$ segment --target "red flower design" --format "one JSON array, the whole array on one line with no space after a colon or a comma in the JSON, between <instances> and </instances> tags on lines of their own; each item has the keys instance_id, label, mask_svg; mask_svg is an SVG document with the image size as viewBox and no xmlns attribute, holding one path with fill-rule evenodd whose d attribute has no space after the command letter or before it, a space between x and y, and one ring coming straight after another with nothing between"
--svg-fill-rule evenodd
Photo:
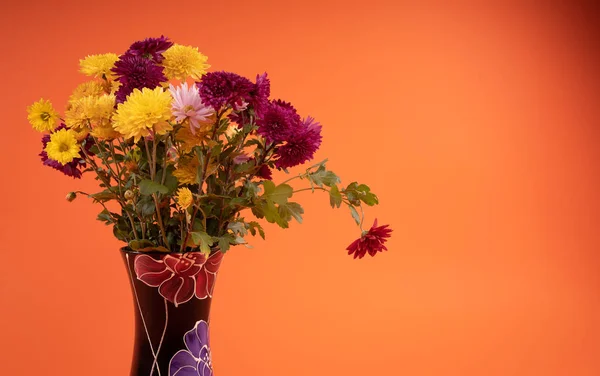
<instances>
[{"instance_id":1,"label":"red flower design","mask_svg":"<svg viewBox=\"0 0 600 376\"><path fill-rule=\"evenodd\" d=\"M388 229L389 225L377 226L377 219L375 219L373 226L367 231L363 232L362 236L347 247L348 255L354 254L354 258L363 258L368 252L371 256L375 256L377 253L388 249L384 244L391 235L392 229Z\"/></svg>"},{"instance_id":2,"label":"red flower design","mask_svg":"<svg viewBox=\"0 0 600 376\"><path fill-rule=\"evenodd\" d=\"M153 287L158 287L161 295L176 306L191 300L194 295L199 299L204 299L212 296L216 274L223 256L222 252L217 251L207 259L205 255L199 252L179 253L173 253L164 255L161 260L157 260L148 255L142 254L135 257L134 268L138 279L147 285Z\"/></svg>"}]
</instances>

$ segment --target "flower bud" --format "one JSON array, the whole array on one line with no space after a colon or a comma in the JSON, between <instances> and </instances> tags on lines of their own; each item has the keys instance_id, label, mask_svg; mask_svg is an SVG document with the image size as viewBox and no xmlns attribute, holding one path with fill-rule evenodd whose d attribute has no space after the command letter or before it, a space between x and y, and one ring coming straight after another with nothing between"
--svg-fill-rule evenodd
<instances>
[{"instance_id":1,"label":"flower bud","mask_svg":"<svg viewBox=\"0 0 600 376\"><path fill-rule=\"evenodd\" d=\"M134 192L130 190L127 190L124 194L125 199L130 200L134 198Z\"/></svg>"},{"instance_id":2,"label":"flower bud","mask_svg":"<svg viewBox=\"0 0 600 376\"><path fill-rule=\"evenodd\" d=\"M66 196L66 200L70 202L74 201L75 200L77 196L75 192L69 192Z\"/></svg>"}]
</instances>

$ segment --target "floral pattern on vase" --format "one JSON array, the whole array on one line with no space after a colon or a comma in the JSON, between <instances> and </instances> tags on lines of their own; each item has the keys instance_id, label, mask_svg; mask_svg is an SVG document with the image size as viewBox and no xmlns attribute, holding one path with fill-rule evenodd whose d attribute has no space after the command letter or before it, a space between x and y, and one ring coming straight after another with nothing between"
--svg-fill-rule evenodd
<instances>
[{"instance_id":1,"label":"floral pattern on vase","mask_svg":"<svg viewBox=\"0 0 600 376\"><path fill-rule=\"evenodd\" d=\"M213 376L213 373L209 343L208 323L202 320L196 323L195 327L184 335L184 342L187 349L178 351L172 358L169 364L169 376Z\"/></svg>"},{"instance_id":2,"label":"floral pattern on vase","mask_svg":"<svg viewBox=\"0 0 600 376\"><path fill-rule=\"evenodd\" d=\"M222 252L216 251L207 258L205 254L199 252L177 253L166 254L157 260L148 255L142 254L136 256L134 263L134 269L138 279L148 286L157 287L161 296L177 306L190 300L194 295L199 299L205 299L212 296L216 275L223 256Z\"/></svg>"}]
</instances>

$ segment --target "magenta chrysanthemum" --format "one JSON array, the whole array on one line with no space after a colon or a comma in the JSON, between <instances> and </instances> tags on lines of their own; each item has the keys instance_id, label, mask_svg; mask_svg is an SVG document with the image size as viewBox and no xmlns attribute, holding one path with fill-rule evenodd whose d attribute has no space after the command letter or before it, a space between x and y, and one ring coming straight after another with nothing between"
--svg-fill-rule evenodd
<instances>
[{"instance_id":1,"label":"magenta chrysanthemum","mask_svg":"<svg viewBox=\"0 0 600 376\"><path fill-rule=\"evenodd\" d=\"M172 85L170 85L170 92L174 99L172 107L172 114L176 117L176 121L180 123L189 118L190 125L190 129L194 135L200 127L200 122L205 121L215 112L211 107L208 107L203 104L199 95L198 88L194 86L188 87L187 83L184 83L176 88Z\"/></svg>"},{"instance_id":2,"label":"magenta chrysanthemum","mask_svg":"<svg viewBox=\"0 0 600 376\"><path fill-rule=\"evenodd\" d=\"M138 56L155 61L157 63L161 63L164 58L161 54L164 52L174 44L165 36L162 36L158 38L147 38L141 41L134 42L130 47L127 52L132 55Z\"/></svg>"},{"instance_id":3,"label":"magenta chrysanthemum","mask_svg":"<svg viewBox=\"0 0 600 376\"><path fill-rule=\"evenodd\" d=\"M272 101L267 104L257 120L258 129L258 133L267 139L267 141L277 143L289 140L298 130L301 126L301 120L293 106L289 103L279 100Z\"/></svg>"},{"instance_id":4,"label":"magenta chrysanthemum","mask_svg":"<svg viewBox=\"0 0 600 376\"><path fill-rule=\"evenodd\" d=\"M267 180L272 180L272 172L268 165L266 164L261 165L261 166L256 174L257 177Z\"/></svg>"},{"instance_id":5,"label":"magenta chrysanthemum","mask_svg":"<svg viewBox=\"0 0 600 376\"><path fill-rule=\"evenodd\" d=\"M277 153L280 158L274 162L277 168L287 168L299 165L313 158L315 153L319 149L322 140L320 123L314 121L313 117L307 117L301 125L300 130L295 130L295 134L287 140L286 144L278 148Z\"/></svg>"},{"instance_id":6,"label":"magenta chrysanthemum","mask_svg":"<svg viewBox=\"0 0 600 376\"><path fill-rule=\"evenodd\" d=\"M263 109L267 106L269 102L270 90L270 81L268 77L266 72L261 75L257 75L255 84L253 88L250 93L249 101L252 106L257 114L261 113Z\"/></svg>"},{"instance_id":7,"label":"magenta chrysanthemum","mask_svg":"<svg viewBox=\"0 0 600 376\"><path fill-rule=\"evenodd\" d=\"M74 159L70 162L64 165L59 162L49 158L45 149L50 139L50 134L45 134L41 139L43 147L39 155L43 164L59 171L68 176L78 179L80 179L82 175L82 170L86 168L86 163L84 157L84 151L80 151L80 157ZM86 152L91 154L90 149L93 143L93 139L89 136L86 140L85 145ZM54 132L68 128L63 124L62 124L54 130Z\"/></svg>"},{"instance_id":8,"label":"magenta chrysanthemum","mask_svg":"<svg viewBox=\"0 0 600 376\"><path fill-rule=\"evenodd\" d=\"M152 60L136 55L129 53L120 56L112 70L117 76L117 80L122 83L116 94L117 103L121 103L125 101L127 96L135 89L139 89L148 88L153 89L159 86L161 82L168 81L163 73L163 67L156 65Z\"/></svg>"},{"instance_id":9,"label":"magenta chrysanthemum","mask_svg":"<svg viewBox=\"0 0 600 376\"><path fill-rule=\"evenodd\" d=\"M235 109L239 109L243 108L245 102L250 101L250 93L254 88L254 84L246 78L231 72L220 71L218 72L210 72L204 75L199 83L197 83L203 103L212 107L216 110L218 110L228 105Z\"/></svg>"},{"instance_id":10,"label":"magenta chrysanthemum","mask_svg":"<svg viewBox=\"0 0 600 376\"><path fill-rule=\"evenodd\" d=\"M349 255L354 254L354 258L363 258L367 253L372 256L374 256L378 253L388 249L384 244L391 235L392 229L388 229L389 225L377 226L378 223L376 218L373 225L369 230L364 232L360 238L356 240L351 244L347 248Z\"/></svg>"}]
</instances>

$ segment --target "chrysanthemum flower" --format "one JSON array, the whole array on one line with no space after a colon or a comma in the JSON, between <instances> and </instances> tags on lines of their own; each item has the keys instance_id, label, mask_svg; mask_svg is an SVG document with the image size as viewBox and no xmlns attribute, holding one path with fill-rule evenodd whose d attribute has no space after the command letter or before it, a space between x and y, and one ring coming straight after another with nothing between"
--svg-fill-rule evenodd
<instances>
[{"instance_id":1,"label":"chrysanthemum flower","mask_svg":"<svg viewBox=\"0 0 600 376\"><path fill-rule=\"evenodd\" d=\"M180 185L192 185L197 183L197 178L199 163L198 158L195 157L191 158L187 157L185 158L180 158L176 168L173 172L173 176L175 176L178 180Z\"/></svg>"},{"instance_id":2,"label":"chrysanthemum flower","mask_svg":"<svg viewBox=\"0 0 600 376\"><path fill-rule=\"evenodd\" d=\"M254 109L256 113L260 113L269 103L270 89L270 82L266 72L261 75L257 75L255 84L253 88L250 93L250 103Z\"/></svg>"},{"instance_id":3,"label":"chrysanthemum flower","mask_svg":"<svg viewBox=\"0 0 600 376\"><path fill-rule=\"evenodd\" d=\"M268 165L266 164L261 165L261 166L256 174L256 176L262 179L268 180L272 180L272 172Z\"/></svg>"},{"instance_id":4,"label":"chrysanthemum flower","mask_svg":"<svg viewBox=\"0 0 600 376\"><path fill-rule=\"evenodd\" d=\"M88 76L94 76L92 77L111 79L113 78L113 74L112 70L115 64L118 59L117 55L113 53L106 53L108 54L90 55L85 58L80 60L80 72Z\"/></svg>"},{"instance_id":5,"label":"chrysanthemum flower","mask_svg":"<svg viewBox=\"0 0 600 376\"><path fill-rule=\"evenodd\" d=\"M92 121L96 113L96 107L97 101L96 97L88 96L70 102L70 106L65 113L65 123L68 127L76 130L89 129Z\"/></svg>"},{"instance_id":6,"label":"chrysanthemum flower","mask_svg":"<svg viewBox=\"0 0 600 376\"><path fill-rule=\"evenodd\" d=\"M46 144L45 150L49 158L58 162L64 165L71 162L80 155L80 147L74 134L72 131L65 129L61 129L50 135L50 141Z\"/></svg>"},{"instance_id":7,"label":"chrysanthemum flower","mask_svg":"<svg viewBox=\"0 0 600 376\"><path fill-rule=\"evenodd\" d=\"M315 152L319 149L322 140L320 123L314 121L313 117L307 117L304 121L300 130L297 130L295 134L289 139L288 139L286 144L277 149L277 154L280 158L274 162L277 168L289 168L303 163L313 158Z\"/></svg>"},{"instance_id":8,"label":"chrysanthemum flower","mask_svg":"<svg viewBox=\"0 0 600 376\"><path fill-rule=\"evenodd\" d=\"M89 81L81 84L76 87L69 99L69 102L72 102L82 98L90 96L97 97L102 95L106 93L104 85L97 81Z\"/></svg>"},{"instance_id":9,"label":"chrysanthemum flower","mask_svg":"<svg viewBox=\"0 0 600 376\"><path fill-rule=\"evenodd\" d=\"M191 206L193 202L193 195L191 191L186 187L183 187L178 189L176 197L177 206L184 210Z\"/></svg>"},{"instance_id":10,"label":"chrysanthemum flower","mask_svg":"<svg viewBox=\"0 0 600 376\"><path fill-rule=\"evenodd\" d=\"M301 119L292 105L286 102L279 100L268 102L257 121L258 129L258 133L266 138L270 142L275 142L277 143L289 140L297 131L301 124Z\"/></svg>"},{"instance_id":11,"label":"chrysanthemum flower","mask_svg":"<svg viewBox=\"0 0 600 376\"><path fill-rule=\"evenodd\" d=\"M106 94L96 99L96 102L94 116L92 120L93 124L91 133L95 138L110 140L120 137L122 135L114 129L111 122L111 119L114 113L115 100L115 96L111 94Z\"/></svg>"},{"instance_id":12,"label":"chrysanthemum flower","mask_svg":"<svg viewBox=\"0 0 600 376\"><path fill-rule=\"evenodd\" d=\"M144 87L142 90L136 89L128 96L127 101L118 105L117 112L113 117L114 129L122 134L126 138L134 138L135 143L142 137L147 137L154 133L161 135L173 129L168 121L171 117L171 104L172 98L170 94L161 88L156 88L152 90Z\"/></svg>"},{"instance_id":13,"label":"chrysanthemum flower","mask_svg":"<svg viewBox=\"0 0 600 376\"><path fill-rule=\"evenodd\" d=\"M363 258L367 253L374 257L379 252L388 249L384 244L391 235L392 229L388 229L389 225L379 226L376 218L373 225L368 231L364 231L361 237L347 247L348 253L349 255L354 254L354 258Z\"/></svg>"},{"instance_id":14,"label":"chrysanthemum flower","mask_svg":"<svg viewBox=\"0 0 600 376\"><path fill-rule=\"evenodd\" d=\"M202 77L201 81L197 84L200 92L200 96L203 103L212 107L217 110L228 105L232 106L239 105L250 100L250 93L254 88L254 84L246 78L230 72L218 71L220 72L212 72L208 73Z\"/></svg>"},{"instance_id":15,"label":"chrysanthemum flower","mask_svg":"<svg viewBox=\"0 0 600 376\"><path fill-rule=\"evenodd\" d=\"M189 124L184 124L177 132L175 136L176 141L178 142L182 152L185 153L190 153L195 146L199 146L204 141L209 141L209 133L213 126L214 121L212 122L202 123L200 129L193 133L192 132Z\"/></svg>"},{"instance_id":16,"label":"chrysanthemum flower","mask_svg":"<svg viewBox=\"0 0 600 376\"><path fill-rule=\"evenodd\" d=\"M168 81L163 73L163 67L156 64L151 60L146 58L128 53L121 56L115 64L113 71L117 77L117 79L121 84L116 93L116 98L118 103L124 102L129 94L135 89L139 89L148 88L153 89L159 86L163 82Z\"/></svg>"},{"instance_id":17,"label":"chrysanthemum flower","mask_svg":"<svg viewBox=\"0 0 600 376\"><path fill-rule=\"evenodd\" d=\"M60 117L58 113L54 109L50 101L42 99L38 100L40 101L34 103L27 108L28 116L28 120L34 129L41 132L46 131L50 131L54 129Z\"/></svg>"},{"instance_id":18,"label":"chrysanthemum flower","mask_svg":"<svg viewBox=\"0 0 600 376\"><path fill-rule=\"evenodd\" d=\"M165 36L161 36L160 38L147 38L141 41L134 42L130 47L127 52L128 53L146 58L151 59L157 63L162 62L164 58L162 54L174 44Z\"/></svg>"},{"instance_id":19,"label":"chrysanthemum flower","mask_svg":"<svg viewBox=\"0 0 600 376\"><path fill-rule=\"evenodd\" d=\"M185 119L189 120L191 132L195 134L197 130L199 130L202 122L206 122L215 111L210 107L205 106L202 102L199 95L198 88L194 86L188 87L187 83L184 83L176 88L172 85L169 86L169 90L174 99L172 107L172 112L177 122L182 123Z\"/></svg>"},{"instance_id":20,"label":"chrysanthemum flower","mask_svg":"<svg viewBox=\"0 0 600 376\"><path fill-rule=\"evenodd\" d=\"M85 152L84 154L83 148L80 152L79 157L75 158L70 162L63 165L63 164L55 160L49 158L45 148L50 141L51 135L46 133L42 138L42 150L39 155L44 165L59 171L68 176L79 179L82 175L82 170L86 168L85 154L92 155L94 154L90 150L94 143L94 140L88 137L85 140L84 146ZM62 124L53 131L57 132L63 129L67 129L66 124Z\"/></svg>"},{"instance_id":21,"label":"chrysanthemum flower","mask_svg":"<svg viewBox=\"0 0 600 376\"><path fill-rule=\"evenodd\" d=\"M206 63L208 58L204 55L200 53L196 47L175 44L163 53L164 60L162 62L164 69L164 73L168 79L174 79L185 80L189 77L195 80L199 80L206 72L210 65Z\"/></svg>"}]
</instances>

